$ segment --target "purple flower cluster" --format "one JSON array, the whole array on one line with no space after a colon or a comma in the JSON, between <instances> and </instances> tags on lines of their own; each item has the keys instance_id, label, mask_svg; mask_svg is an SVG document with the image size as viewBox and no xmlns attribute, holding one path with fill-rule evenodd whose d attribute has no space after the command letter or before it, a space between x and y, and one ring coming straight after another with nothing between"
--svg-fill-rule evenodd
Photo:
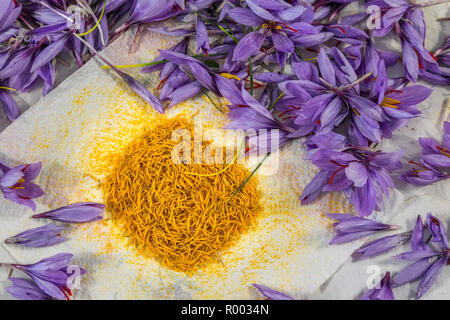
<instances>
[{"instance_id":1,"label":"purple flower cluster","mask_svg":"<svg viewBox=\"0 0 450 320\"><path fill-rule=\"evenodd\" d=\"M381 28L370 31L359 28L367 18L366 12L342 17L341 11L350 1L312 1L242 0L212 1L184 1L176 13L161 4L159 12L169 9L170 22L148 29L162 34L178 36L180 40L174 47L160 51L160 55L141 72L158 72L160 79L158 100L169 107L208 91L225 98L230 102L228 116L231 121L226 127L231 129L279 130L280 146L298 138L308 138L307 145L314 144L317 139L345 139L345 146L341 148L331 145L321 145L309 151L308 158L322 170L305 188L300 200L306 205L325 192L342 191L346 193L360 215L370 215L373 211L382 209L383 198L389 194L388 189L394 187L391 174L400 169L401 152L388 154L374 148L382 139L391 138L394 131L407 124L409 120L422 114L416 106L431 96L432 90L422 85L407 83L434 78L433 83L448 84L445 66L448 61L448 40L432 54L424 47L425 27L420 5L411 4L403 0L386 2L381 0L368 1L367 5L379 5L382 15ZM403 47L403 56L375 46L372 36L381 37L391 32L398 35ZM404 75L394 78L388 77L388 71L402 59L404 66ZM195 52L189 49L191 40L196 42Z\"/></svg>"},{"instance_id":2,"label":"purple flower cluster","mask_svg":"<svg viewBox=\"0 0 450 320\"><path fill-rule=\"evenodd\" d=\"M0 101L7 116L12 122L21 114L15 99L10 95L16 91L25 92L41 84L43 96L53 89L55 82L55 59L62 53L70 53L80 68L92 55L96 55L125 81L140 97L160 112L164 111L159 102L145 86L127 74L111 65L98 51L102 50L111 40L116 38L131 25L164 20L179 12L180 8L173 0L152 1L140 0L127 1L123 0L38 0L29 1L21 0L3 0L0 12ZM117 24L125 17L129 17L123 26Z\"/></svg>"},{"instance_id":3,"label":"purple flower cluster","mask_svg":"<svg viewBox=\"0 0 450 320\"><path fill-rule=\"evenodd\" d=\"M439 219L428 213L425 227L419 214L413 230L380 238L367 243L355 251L355 255L361 259L372 257L380 255L409 242L412 250L395 256L399 260L414 261L411 265L396 273L391 279L390 274L386 273L379 286L368 291L361 299L376 300L394 300L392 289L421 278L416 297L421 298L432 286L444 266L450 264L450 248L445 228ZM330 218L339 221L333 224L337 234L330 244L335 244L347 242L366 237L380 231L393 230L397 228L370 220L347 214L328 214Z\"/></svg>"}]
</instances>

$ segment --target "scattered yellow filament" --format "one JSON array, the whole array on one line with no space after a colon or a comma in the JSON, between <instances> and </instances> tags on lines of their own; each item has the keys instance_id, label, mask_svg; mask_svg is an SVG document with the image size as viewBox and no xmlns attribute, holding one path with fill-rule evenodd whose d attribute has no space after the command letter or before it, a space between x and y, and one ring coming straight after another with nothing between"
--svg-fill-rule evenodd
<instances>
[{"instance_id":1,"label":"scattered yellow filament","mask_svg":"<svg viewBox=\"0 0 450 320\"><path fill-rule=\"evenodd\" d=\"M0 89L8 90L15 91L17 90L12 88L6 87L0 87Z\"/></svg>"},{"instance_id":2,"label":"scattered yellow filament","mask_svg":"<svg viewBox=\"0 0 450 320\"><path fill-rule=\"evenodd\" d=\"M104 3L101 13L100 17L97 22L91 29L86 32L78 34L76 35L80 36L84 36L87 35L95 30L99 25L103 17L107 1L105 0Z\"/></svg>"},{"instance_id":3,"label":"scattered yellow filament","mask_svg":"<svg viewBox=\"0 0 450 320\"><path fill-rule=\"evenodd\" d=\"M226 78L228 79L232 79L241 80L241 78L240 78L235 75L227 73L220 73L221 76Z\"/></svg>"},{"instance_id":4,"label":"scattered yellow filament","mask_svg":"<svg viewBox=\"0 0 450 320\"><path fill-rule=\"evenodd\" d=\"M398 109L398 105L402 103L398 100L392 98L386 97L384 97L382 102L381 105L383 107L387 107L394 108Z\"/></svg>"},{"instance_id":5,"label":"scattered yellow filament","mask_svg":"<svg viewBox=\"0 0 450 320\"><path fill-rule=\"evenodd\" d=\"M132 245L144 256L154 258L163 265L175 271L190 273L211 263L220 261L219 254L228 248L245 232L253 225L260 210L256 179L248 182L239 194L232 198L233 192L250 173L242 165L230 163L221 174L212 174L223 168L225 164L177 164L172 161L172 149L181 142L171 140L173 130L184 128L193 136L193 125L186 119L179 117L168 119L162 116L158 122L129 144L123 154L116 160L113 168L102 184L108 211L114 224L121 229ZM203 150L208 146L209 141L203 141ZM186 175L187 170L197 175ZM191 150L194 150L194 142L191 140Z\"/></svg>"}]
</instances>

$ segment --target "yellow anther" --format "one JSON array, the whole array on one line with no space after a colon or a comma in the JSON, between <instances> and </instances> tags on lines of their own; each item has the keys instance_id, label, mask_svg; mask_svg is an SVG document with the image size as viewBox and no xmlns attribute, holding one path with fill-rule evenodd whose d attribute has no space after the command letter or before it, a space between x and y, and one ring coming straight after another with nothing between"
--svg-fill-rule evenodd
<instances>
[{"instance_id":1,"label":"yellow anther","mask_svg":"<svg viewBox=\"0 0 450 320\"><path fill-rule=\"evenodd\" d=\"M278 25L276 26L275 27L276 30L281 30L282 28L282 26Z\"/></svg>"},{"instance_id":2,"label":"yellow anther","mask_svg":"<svg viewBox=\"0 0 450 320\"><path fill-rule=\"evenodd\" d=\"M227 73L220 73L221 76L226 78L228 79L232 79L241 80L241 78L240 78L235 75Z\"/></svg>"},{"instance_id":3,"label":"yellow anther","mask_svg":"<svg viewBox=\"0 0 450 320\"><path fill-rule=\"evenodd\" d=\"M270 26L266 23L264 23L263 25L262 23L262 28L267 28Z\"/></svg>"}]
</instances>

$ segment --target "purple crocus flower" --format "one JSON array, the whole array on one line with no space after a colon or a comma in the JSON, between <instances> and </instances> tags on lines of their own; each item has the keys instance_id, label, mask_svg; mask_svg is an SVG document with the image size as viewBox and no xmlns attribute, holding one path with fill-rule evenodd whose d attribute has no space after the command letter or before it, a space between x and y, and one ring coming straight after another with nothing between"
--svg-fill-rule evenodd
<instances>
[{"instance_id":1,"label":"purple crocus flower","mask_svg":"<svg viewBox=\"0 0 450 320\"><path fill-rule=\"evenodd\" d=\"M360 93L359 84L371 75L370 73L358 79L355 71L341 51L334 47L331 51L336 62L332 63L325 49L320 50L317 60L319 66L320 76L315 66L309 63L301 63L296 74L310 75L308 80L303 76L298 80L287 81L280 84L280 89L288 95L303 97L307 95L313 96L303 107L295 122L299 126L308 128L309 132L329 131L342 123L345 119L349 119L353 126L351 126L361 139L365 140L367 145L368 141L375 142L381 141L382 134L380 124L384 119L384 112L378 104L364 97Z\"/></svg>"},{"instance_id":2,"label":"purple crocus flower","mask_svg":"<svg viewBox=\"0 0 450 320\"><path fill-rule=\"evenodd\" d=\"M336 133L330 132L321 139L314 140L314 143L309 143L310 146L315 145L318 147L310 150L305 158L311 161L321 170L304 189L300 198L303 204L309 204L325 192L343 191L347 194L355 209L360 216L369 216L375 209L380 210L383 208L383 194L389 196L389 188L395 187L389 172L402 168L400 161L403 151L388 153L378 151L372 152L359 147L353 146L346 148L334 150L335 146L330 146L323 144L327 137L333 141ZM345 144L350 145L347 141Z\"/></svg>"},{"instance_id":3,"label":"purple crocus flower","mask_svg":"<svg viewBox=\"0 0 450 320\"><path fill-rule=\"evenodd\" d=\"M79 223L92 222L97 221L103 219L102 214L106 205L98 203L90 202L82 202L73 204L39 214L33 215L32 218L43 218L68 223Z\"/></svg>"},{"instance_id":4,"label":"purple crocus flower","mask_svg":"<svg viewBox=\"0 0 450 320\"><path fill-rule=\"evenodd\" d=\"M27 265L19 264L2 264L0 265L12 267L25 273L32 279L39 289L52 298L60 300L69 299L67 293L70 295L70 291L68 287L68 283L69 279L72 274L68 272L68 266L73 256L72 254L65 253L61 253L44 259L36 263ZM86 273L86 270L80 268L80 274Z\"/></svg>"},{"instance_id":5,"label":"purple crocus flower","mask_svg":"<svg viewBox=\"0 0 450 320\"><path fill-rule=\"evenodd\" d=\"M36 209L36 205L32 199L38 198L44 194L44 192L36 183L30 182L38 176L42 167L42 161L37 163L27 164L17 166L11 169L3 163L1 167L3 174L0 179L0 188L2 191L5 198L20 204L30 207L33 211Z\"/></svg>"},{"instance_id":6,"label":"purple crocus flower","mask_svg":"<svg viewBox=\"0 0 450 320\"><path fill-rule=\"evenodd\" d=\"M430 244L424 241L424 229L422 221L419 216L411 238L411 243L412 251L403 253L397 256L398 259L413 261L415 262L399 272L393 278L393 286L396 287L420 278L422 279L418 286L417 297L420 298L430 289L442 269L446 264L450 264L450 249L445 229L440 220L428 213L426 221L428 231L430 234L430 240L437 244L438 248L429 246Z\"/></svg>"},{"instance_id":7,"label":"purple crocus flower","mask_svg":"<svg viewBox=\"0 0 450 320\"><path fill-rule=\"evenodd\" d=\"M14 297L21 300L52 300L52 297L47 294L42 290L34 283L31 281L19 278L8 278L12 282L12 286L5 288L6 291Z\"/></svg>"},{"instance_id":8,"label":"purple crocus flower","mask_svg":"<svg viewBox=\"0 0 450 320\"><path fill-rule=\"evenodd\" d=\"M240 39L234 51L233 60L245 60L251 57L257 53L267 39L271 40L276 50L282 53L293 53L296 46L310 47L322 43L331 38L332 33L323 33L317 28L311 24L314 17L312 8L308 5L298 4L294 6L286 6L279 2L274 0L254 1L256 0L246 0L247 8L241 7L237 7L227 11L229 17L237 23L247 26L260 28L260 30L250 32Z\"/></svg>"},{"instance_id":9,"label":"purple crocus flower","mask_svg":"<svg viewBox=\"0 0 450 320\"><path fill-rule=\"evenodd\" d=\"M295 300L294 298L281 292L274 290L262 285L256 284L252 284L252 286L256 289L268 300Z\"/></svg>"},{"instance_id":10,"label":"purple crocus flower","mask_svg":"<svg viewBox=\"0 0 450 320\"><path fill-rule=\"evenodd\" d=\"M416 185L422 186L431 184L437 181L450 178L450 174L449 170L450 166L450 122L444 122L444 128L443 143L441 144L434 139L430 138L419 138L419 142L422 147L422 155L420 163L410 161L408 162L416 166L416 168L411 169L403 173L401 177L405 182Z\"/></svg>"},{"instance_id":11,"label":"purple crocus flower","mask_svg":"<svg viewBox=\"0 0 450 320\"><path fill-rule=\"evenodd\" d=\"M334 229L336 230L337 234L328 244L339 244L348 242L363 238L380 231L393 230L398 228L395 226L389 225L377 222L373 220L354 216L355 215L349 214L328 214L326 215L332 219L337 220L337 222L333 224Z\"/></svg>"},{"instance_id":12,"label":"purple crocus flower","mask_svg":"<svg viewBox=\"0 0 450 320\"><path fill-rule=\"evenodd\" d=\"M34 228L18 234L5 240L5 244L18 244L27 247L45 247L54 245L65 241L66 239L61 236L61 232L65 229L65 227L56 225L52 223L41 227Z\"/></svg>"},{"instance_id":13,"label":"purple crocus flower","mask_svg":"<svg viewBox=\"0 0 450 320\"><path fill-rule=\"evenodd\" d=\"M380 282L376 287L371 289L361 297L361 300L395 300L391 284L390 273L391 272L386 272L384 277L382 278Z\"/></svg>"}]
</instances>

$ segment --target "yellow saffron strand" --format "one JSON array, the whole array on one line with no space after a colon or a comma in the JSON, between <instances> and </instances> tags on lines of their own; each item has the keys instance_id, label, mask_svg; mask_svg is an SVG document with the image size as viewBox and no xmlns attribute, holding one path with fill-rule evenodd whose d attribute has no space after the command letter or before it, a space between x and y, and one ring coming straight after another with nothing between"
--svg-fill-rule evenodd
<instances>
[{"instance_id":1,"label":"yellow saffron strand","mask_svg":"<svg viewBox=\"0 0 450 320\"><path fill-rule=\"evenodd\" d=\"M205 177L214 176L218 175L228 170L230 167L236 160L238 156L238 152L237 151L232 161L223 169L218 172L210 174L201 174L190 172L185 172L185 174L190 175L201 176Z\"/></svg>"},{"instance_id":2,"label":"yellow saffron strand","mask_svg":"<svg viewBox=\"0 0 450 320\"><path fill-rule=\"evenodd\" d=\"M99 20L97 22L91 29L86 32L78 34L76 35L80 36L84 36L87 35L95 30L99 25L103 17L106 6L106 2L108 2L105 0L104 3Z\"/></svg>"},{"instance_id":3,"label":"yellow saffron strand","mask_svg":"<svg viewBox=\"0 0 450 320\"><path fill-rule=\"evenodd\" d=\"M235 79L239 81L240 80L242 79L240 78L235 75L227 73L220 73L221 76L228 79Z\"/></svg>"},{"instance_id":4,"label":"yellow saffron strand","mask_svg":"<svg viewBox=\"0 0 450 320\"><path fill-rule=\"evenodd\" d=\"M15 91L17 90L12 88L6 87L0 87L0 89L8 90Z\"/></svg>"}]
</instances>

